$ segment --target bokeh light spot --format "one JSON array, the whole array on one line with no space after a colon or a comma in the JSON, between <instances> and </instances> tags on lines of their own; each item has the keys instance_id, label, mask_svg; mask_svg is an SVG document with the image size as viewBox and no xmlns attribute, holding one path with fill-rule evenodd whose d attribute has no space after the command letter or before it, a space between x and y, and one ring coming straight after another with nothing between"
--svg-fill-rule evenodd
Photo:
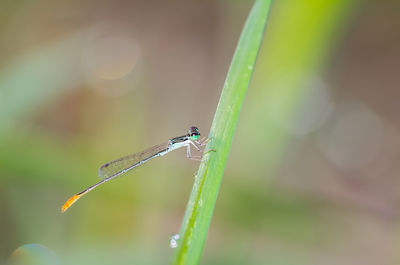
<instances>
[{"instance_id":1,"label":"bokeh light spot","mask_svg":"<svg viewBox=\"0 0 400 265\"><path fill-rule=\"evenodd\" d=\"M87 48L87 50L84 56L84 66L86 73L90 77L98 78L106 80L114 80L119 79L131 72L137 63L139 56L139 49L138 45L134 39L126 36L104 36L94 40Z\"/></svg>"},{"instance_id":2,"label":"bokeh light spot","mask_svg":"<svg viewBox=\"0 0 400 265\"><path fill-rule=\"evenodd\" d=\"M318 139L319 145L322 151L331 162L340 168L349 169L354 169L361 168L372 161L377 157L380 150L382 137L382 123L379 116L370 109L359 103L353 102L340 107L327 128L322 132Z\"/></svg>"},{"instance_id":3,"label":"bokeh light spot","mask_svg":"<svg viewBox=\"0 0 400 265\"><path fill-rule=\"evenodd\" d=\"M19 247L11 254L9 260L8 265L60 265L61 261L55 253L55 252L48 248L42 245L38 244L27 244Z\"/></svg>"}]
</instances>

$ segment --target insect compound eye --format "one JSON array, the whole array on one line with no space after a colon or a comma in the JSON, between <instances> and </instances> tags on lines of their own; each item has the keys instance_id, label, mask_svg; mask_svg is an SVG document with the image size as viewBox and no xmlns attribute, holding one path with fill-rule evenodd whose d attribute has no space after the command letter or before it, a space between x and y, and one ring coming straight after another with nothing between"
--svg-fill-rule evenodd
<instances>
[{"instance_id":1,"label":"insect compound eye","mask_svg":"<svg viewBox=\"0 0 400 265\"><path fill-rule=\"evenodd\" d=\"M198 129L199 128L192 126L194 127L190 127L189 132L189 136L190 136L192 140L197 140L200 135L200 133Z\"/></svg>"},{"instance_id":2,"label":"insect compound eye","mask_svg":"<svg viewBox=\"0 0 400 265\"><path fill-rule=\"evenodd\" d=\"M191 136L200 135L198 128L194 126L193 126L189 128L189 135Z\"/></svg>"}]
</instances>

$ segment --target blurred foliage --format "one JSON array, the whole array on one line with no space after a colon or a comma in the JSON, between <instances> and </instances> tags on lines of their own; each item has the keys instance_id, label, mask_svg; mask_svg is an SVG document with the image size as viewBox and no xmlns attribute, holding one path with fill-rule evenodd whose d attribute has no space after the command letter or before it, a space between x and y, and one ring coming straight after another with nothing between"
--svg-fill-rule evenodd
<instances>
[{"instance_id":1,"label":"blurred foliage","mask_svg":"<svg viewBox=\"0 0 400 265\"><path fill-rule=\"evenodd\" d=\"M6 1L2 3L0 22L1 41L0 84L0 263L5 261L14 253L22 253L32 260L52 260L56 254L62 264L166 264L173 253L168 247L168 237L178 231L198 163L185 160L185 151L178 151L100 188L78 203L66 215L61 215L60 207L66 198L96 181L97 169L101 164L126 154L138 151L186 131L187 126L197 125L206 136L241 28L252 3L248 1L66 1L34 1ZM395 70L400 54L398 3L394 1L381 2L309 1L275 1L255 72L238 125L205 250L204 264L395 264L398 259L398 162L400 141L398 125L398 75ZM336 157L347 159L344 164L337 163Z\"/></svg>"}]
</instances>

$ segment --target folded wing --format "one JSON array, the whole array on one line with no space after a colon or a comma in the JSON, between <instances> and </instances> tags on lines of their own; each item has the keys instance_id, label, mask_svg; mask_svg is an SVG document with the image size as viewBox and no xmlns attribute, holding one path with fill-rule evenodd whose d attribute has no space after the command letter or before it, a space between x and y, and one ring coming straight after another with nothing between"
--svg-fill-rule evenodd
<instances>
[{"instance_id":1,"label":"folded wing","mask_svg":"<svg viewBox=\"0 0 400 265\"><path fill-rule=\"evenodd\" d=\"M103 179L110 177L114 175L120 175L134 168L143 164L155 156L157 156L164 151L166 151L168 147L168 142L167 144L163 144L157 145L147 149L141 152L122 157L118 159L112 161L101 166L98 171L98 178Z\"/></svg>"}]
</instances>

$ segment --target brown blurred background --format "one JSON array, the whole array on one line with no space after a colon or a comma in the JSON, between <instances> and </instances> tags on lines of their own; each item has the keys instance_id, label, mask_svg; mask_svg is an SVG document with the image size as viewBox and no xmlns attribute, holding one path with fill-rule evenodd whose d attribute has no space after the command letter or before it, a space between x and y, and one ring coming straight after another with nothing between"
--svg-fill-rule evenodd
<instances>
[{"instance_id":1,"label":"brown blurred background","mask_svg":"<svg viewBox=\"0 0 400 265\"><path fill-rule=\"evenodd\" d=\"M96 182L97 169L101 164L185 133L189 126L197 125L203 135L207 135L235 47L252 2L243 0L227 1L108 1L3 1L0 13L0 257L1 264L168 264L173 250L168 247L169 237L179 229L198 163L186 159L183 149L152 162L124 177L103 185L61 215L60 207L69 196ZM398 103L400 94L400 3L396 1L357 2L341 0L275 1L253 78L239 121L201 264L399 264L399 236L400 107Z\"/></svg>"}]
</instances>

